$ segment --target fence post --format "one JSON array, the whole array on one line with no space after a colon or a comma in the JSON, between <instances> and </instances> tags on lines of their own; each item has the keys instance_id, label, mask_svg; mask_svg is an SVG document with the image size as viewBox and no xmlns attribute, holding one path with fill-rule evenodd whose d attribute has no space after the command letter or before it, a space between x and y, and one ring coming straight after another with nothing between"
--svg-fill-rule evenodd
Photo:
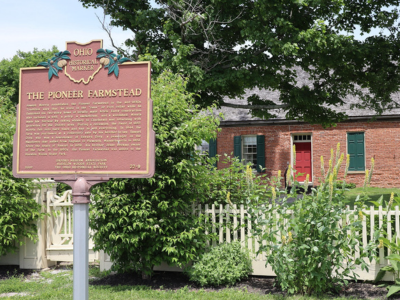
<instances>
[{"instance_id":1,"label":"fence post","mask_svg":"<svg viewBox=\"0 0 400 300\"><path fill-rule=\"evenodd\" d=\"M249 214L247 209L248 222L247 231L247 239L248 247L249 251L253 254L252 239L252 233L251 235L252 225L251 216Z\"/></svg>"},{"instance_id":2,"label":"fence post","mask_svg":"<svg viewBox=\"0 0 400 300\"><path fill-rule=\"evenodd\" d=\"M240 232L241 244L242 248L245 248L245 236L244 219L244 204L240 205L240 222L241 228Z\"/></svg>"},{"instance_id":3,"label":"fence post","mask_svg":"<svg viewBox=\"0 0 400 300\"><path fill-rule=\"evenodd\" d=\"M205 209L204 213L205 217L205 234L208 236L208 235L209 234L207 224L208 226L209 210L208 204L205 204ZM209 237L208 237L207 238L206 244L208 248L210 244L209 240ZM199 218L201 214L201 204L199 204Z\"/></svg>"},{"instance_id":4,"label":"fence post","mask_svg":"<svg viewBox=\"0 0 400 300\"><path fill-rule=\"evenodd\" d=\"M212 230L213 234L216 234L216 219L215 204L212 204ZM212 244L215 248L216 244L215 237L212 242Z\"/></svg>"},{"instance_id":5,"label":"fence post","mask_svg":"<svg viewBox=\"0 0 400 300\"><path fill-rule=\"evenodd\" d=\"M400 232L399 215L399 208L397 205L395 208L395 226L396 234L396 238L400 238Z\"/></svg>"},{"instance_id":6,"label":"fence post","mask_svg":"<svg viewBox=\"0 0 400 300\"><path fill-rule=\"evenodd\" d=\"M229 227L231 222L230 221L230 211L228 203L225 207L226 224L226 242L229 243L231 242L231 238L230 233L231 235L230 229Z\"/></svg>"},{"instance_id":7,"label":"fence post","mask_svg":"<svg viewBox=\"0 0 400 300\"><path fill-rule=\"evenodd\" d=\"M362 228L362 243L364 250L367 245L367 216L365 210L363 210Z\"/></svg>"},{"instance_id":8,"label":"fence post","mask_svg":"<svg viewBox=\"0 0 400 300\"><path fill-rule=\"evenodd\" d=\"M238 240L238 230L237 213L237 206L235 203L233 206L233 232L234 230L233 235L233 240L236 241Z\"/></svg>"},{"instance_id":9,"label":"fence post","mask_svg":"<svg viewBox=\"0 0 400 300\"><path fill-rule=\"evenodd\" d=\"M223 205L221 204L219 204L219 244L223 243Z\"/></svg>"},{"instance_id":10,"label":"fence post","mask_svg":"<svg viewBox=\"0 0 400 300\"><path fill-rule=\"evenodd\" d=\"M382 228L383 224L383 215L382 206L379 206L378 212L379 228L380 229ZM383 264L384 260L384 249L383 247L379 249L379 264Z\"/></svg>"}]
</instances>

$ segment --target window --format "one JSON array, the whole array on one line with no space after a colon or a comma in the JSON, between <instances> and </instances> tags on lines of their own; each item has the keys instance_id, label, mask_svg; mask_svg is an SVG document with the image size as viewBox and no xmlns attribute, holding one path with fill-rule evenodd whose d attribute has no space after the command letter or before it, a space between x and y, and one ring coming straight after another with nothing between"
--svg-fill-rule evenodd
<instances>
[{"instance_id":1,"label":"window","mask_svg":"<svg viewBox=\"0 0 400 300\"><path fill-rule=\"evenodd\" d=\"M234 156L235 156L242 160L244 164L251 162L253 168L260 172L261 172L261 168L265 168L265 136L261 135L255 135L251 136L234 136Z\"/></svg>"},{"instance_id":2,"label":"window","mask_svg":"<svg viewBox=\"0 0 400 300\"><path fill-rule=\"evenodd\" d=\"M365 171L365 152L364 133L362 132L355 132L351 133L347 133L347 151L350 156L350 160L349 171Z\"/></svg>"},{"instance_id":3,"label":"window","mask_svg":"<svg viewBox=\"0 0 400 300\"><path fill-rule=\"evenodd\" d=\"M200 152L200 155L209 155L209 150L210 146L208 142L204 140L202 140L202 144L197 146L196 145L196 150Z\"/></svg>"},{"instance_id":4,"label":"window","mask_svg":"<svg viewBox=\"0 0 400 300\"><path fill-rule=\"evenodd\" d=\"M311 142L311 134L297 134L293 136L294 143L295 142Z\"/></svg>"},{"instance_id":5,"label":"window","mask_svg":"<svg viewBox=\"0 0 400 300\"><path fill-rule=\"evenodd\" d=\"M243 152L242 159L243 163L246 164L250 162L252 163L252 167L256 169L257 163L257 143L256 136L243 136L242 139L242 154Z\"/></svg>"}]
</instances>

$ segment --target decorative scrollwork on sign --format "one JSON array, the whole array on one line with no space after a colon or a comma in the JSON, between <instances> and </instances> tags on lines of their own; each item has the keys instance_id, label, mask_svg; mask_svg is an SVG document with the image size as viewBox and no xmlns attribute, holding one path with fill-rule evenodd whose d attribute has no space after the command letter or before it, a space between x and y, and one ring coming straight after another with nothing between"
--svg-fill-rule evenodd
<instances>
[{"instance_id":1,"label":"decorative scrollwork on sign","mask_svg":"<svg viewBox=\"0 0 400 300\"><path fill-rule=\"evenodd\" d=\"M42 66L48 68L49 70L48 74L48 78L50 81L54 74L54 76L58 77L58 71L61 71L63 67L67 65L67 60L70 60L70 57L68 55L72 54L70 52L66 50L67 51L59 52L54 54L55 56L50 59L49 58L47 62L42 62L38 64L38 66Z\"/></svg>"},{"instance_id":2,"label":"decorative scrollwork on sign","mask_svg":"<svg viewBox=\"0 0 400 300\"><path fill-rule=\"evenodd\" d=\"M114 73L117 78L118 78L119 74L119 69L118 65L128 61L131 61L131 59L123 57L120 56L122 55L118 55L114 54L112 50L105 49L101 49L96 50L98 54L96 58L100 58L100 62L104 67L106 70L108 67L108 74Z\"/></svg>"}]
</instances>

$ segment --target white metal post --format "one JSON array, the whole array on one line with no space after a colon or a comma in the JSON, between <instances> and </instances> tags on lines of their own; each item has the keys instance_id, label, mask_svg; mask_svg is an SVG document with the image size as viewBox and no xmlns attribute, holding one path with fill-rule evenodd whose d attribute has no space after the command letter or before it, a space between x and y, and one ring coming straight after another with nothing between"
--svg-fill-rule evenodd
<instances>
[{"instance_id":1,"label":"white metal post","mask_svg":"<svg viewBox=\"0 0 400 300\"><path fill-rule=\"evenodd\" d=\"M73 209L73 230L74 234L73 259L73 300L89 300L88 281L88 272L89 254L88 245L89 233L89 203L75 203Z\"/></svg>"}]
</instances>

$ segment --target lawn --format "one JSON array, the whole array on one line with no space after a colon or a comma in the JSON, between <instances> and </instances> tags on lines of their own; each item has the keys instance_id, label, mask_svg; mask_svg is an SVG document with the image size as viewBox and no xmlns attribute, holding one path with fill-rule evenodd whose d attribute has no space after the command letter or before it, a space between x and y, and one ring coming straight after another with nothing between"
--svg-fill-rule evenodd
<instances>
[{"instance_id":1,"label":"lawn","mask_svg":"<svg viewBox=\"0 0 400 300\"><path fill-rule=\"evenodd\" d=\"M360 196L364 195L364 193L367 195L369 200L364 203L369 207L369 206L373 206L375 205L369 201L377 201L383 194L383 198L385 201L389 201L391 193L394 192L396 197L398 194L400 197L400 189L398 188L384 188L372 187L368 187L365 192L363 188L356 188L345 191L345 196L346 198L349 202L350 207L354 207L354 202L357 196L360 195Z\"/></svg>"},{"instance_id":2,"label":"lawn","mask_svg":"<svg viewBox=\"0 0 400 300\"><path fill-rule=\"evenodd\" d=\"M233 288L222 289L219 291L212 291L200 290L192 291L187 287L176 290L163 290L161 286L159 289L152 289L146 286L136 285L137 286L127 285L112 286L108 285L97 285L89 284L89 298L99 300L124 300L128 299L143 300L151 299L156 300L160 299L195 300L212 300L216 299L237 300L278 300L282 299L295 300L306 300L329 299L340 300L357 298L332 298L332 296L318 297L293 296L289 297L281 295L265 295L247 292L246 290L240 290ZM15 276L0 281L0 299L30 299L35 300L52 299L57 300L72 299L73 289L72 274L71 270L61 270L51 270L43 271L27 277L19 276ZM90 270L91 283L96 279L92 276L102 276L96 268ZM5 296L6 293L19 293L16 295Z\"/></svg>"}]
</instances>

